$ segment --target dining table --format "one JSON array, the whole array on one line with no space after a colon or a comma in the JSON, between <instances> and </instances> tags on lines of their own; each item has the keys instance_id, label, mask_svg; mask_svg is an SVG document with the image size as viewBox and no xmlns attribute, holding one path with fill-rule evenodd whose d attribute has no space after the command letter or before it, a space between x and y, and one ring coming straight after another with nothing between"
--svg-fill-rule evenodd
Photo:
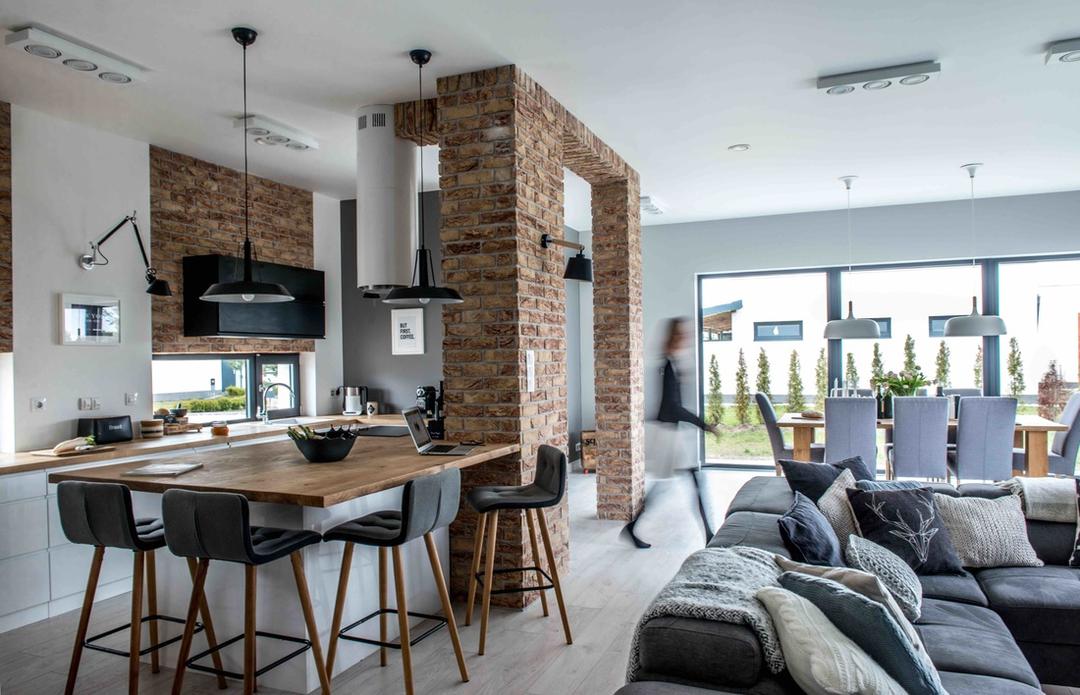
<instances>
[{"instance_id":1,"label":"dining table","mask_svg":"<svg viewBox=\"0 0 1080 695\"><path fill-rule=\"evenodd\" d=\"M1059 432L1068 430L1067 425L1035 415L1019 414L1016 418L1014 433L1014 447L1024 449L1027 463L1027 477L1046 477L1049 473L1048 441L1050 432ZM825 428L825 421L823 417L806 417L798 413L786 413L779 418L777 423L779 427L792 430L793 440L793 456L795 460L809 461L811 448L816 430ZM877 429L891 430L895 424L892 418L877 419ZM957 419L949 419L950 428L956 427Z\"/></svg>"}]
</instances>

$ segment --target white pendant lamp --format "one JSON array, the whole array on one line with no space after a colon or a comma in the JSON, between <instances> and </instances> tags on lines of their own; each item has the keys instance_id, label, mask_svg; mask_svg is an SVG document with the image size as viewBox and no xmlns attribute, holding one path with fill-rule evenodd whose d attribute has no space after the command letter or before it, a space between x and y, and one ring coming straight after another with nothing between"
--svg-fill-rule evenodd
<instances>
[{"instance_id":1,"label":"white pendant lamp","mask_svg":"<svg viewBox=\"0 0 1080 695\"><path fill-rule=\"evenodd\" d=\"M880 326L874 319L856 319L853 312L853 302L849 301L847 318L832 320L825 325L824 338L829 339L880 339ZM839 178L844 183L847 195L847 223L849 262L849 273L852 268L852 230L851 207L851 183L858 177L850 175Z\"/></svg>"},{"instance_id":2,"label":"white pendant lamp","mask_svg":"<svg viewBox=\"0 0 1080 695\"><path fill-rule=\"evenodd\" d=\"M978 313L977 296L972 296L972 314L951 318L944 325L944 337L974 337L997 336L1006 334L1006 325L1000 316L989 314L985 315ZM983 164L979 163L970 163L960 167L968 172L970 182L972 261L972 267L976 265L977 246L976 242L974 178L977 170Z\"/></svg>"}]
</instances>

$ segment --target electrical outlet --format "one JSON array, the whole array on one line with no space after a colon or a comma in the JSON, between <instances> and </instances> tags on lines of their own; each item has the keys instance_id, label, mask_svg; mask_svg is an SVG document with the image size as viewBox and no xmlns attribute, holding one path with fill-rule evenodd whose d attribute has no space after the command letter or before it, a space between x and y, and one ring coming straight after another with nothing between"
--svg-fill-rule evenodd
<instances>
[{"instance_id":1,"label":"electrical outlet","mask_svg":"<svg viewBox=\"0 0 1080 695\"><path fill-rule=\"evenodd\" d=\"M30 407L32 412L41 412L46 410L47 402L47 398L43 396L34 396L30 398Z\"/></svg>"},{"instance_id":2,"label":"electrical outlet","mask_svg":"<svg viewBox=\"0 0 1080 695\"><path fill-rule=\"evenodd\" d=\"M138 401L139 392L127 392L124 396L124 402L126 406L135 405Z\"/></svg>"},{"instance_id":3,"label":"electrical outlet","mask_svg":"<svg viewBox=\"0 0 1080 695\"><path fill-rule=\"evenodd\" d=\"M101 400L97 397L80 397L78 400L78 409L81 411L100 410L101 406Z\"/></svg>"},{"instance_id":4,"label":"electrical outlet","mask_svg":"<svg viewBox=\"0 0 1080 695\"><path fill-rule=\"evenodd\" d=\"M92 410L101 410L101 400L97 397L92 397Z\"/></svg>"}]
</instances>

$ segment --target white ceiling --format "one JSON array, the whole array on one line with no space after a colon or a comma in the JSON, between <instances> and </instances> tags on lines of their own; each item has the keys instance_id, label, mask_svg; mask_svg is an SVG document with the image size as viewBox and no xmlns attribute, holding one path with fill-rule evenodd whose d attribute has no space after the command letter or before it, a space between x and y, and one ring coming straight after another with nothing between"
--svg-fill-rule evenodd
<instances>
[{"instance_id":1,"label":"white ceiling","mask_svg":"<svg viewBox=\"0 0 1080 695\"><path fill-rule=\"evenodd\" d=\"M959 164L983 160L977 191L986 196L1080 189L1080 64L1044 66L1045 43L1080 35L1080 4L1073 0L924 0L902 3L718 0L550 0L526 3L511 0L313 1L279 0L152 2L141 0L3 0L0 25L9 30L36 22L149 68L146 82L119 88L0 46L0 98L233 167L241 165L240 143L229 119L240 112L240 51L227 32L232 25L249 24L261 32L249 54L250 110L312 134L322 143L317 153L258 147L251 152L253 172L340 198L353 197L354 164L353 112L360 105L403 101L415 96L415 72L406 50L423 45L434 52L425 91L433 96L436 76L514 62L524 68L641 172L643 192L663 200L667 214L643 219L648 224L835 208L844 204L838 175L859 174L853 198L858 206L963 198L968 186ZM921 86L827 98L813 87L816 76L925 59L941 60L941 77ZM568 186L568 224L588 229L588 201L580 186ZM726 146L745 141L754 147L747 153L731 153Z\"/></svg>"}]
</instances>

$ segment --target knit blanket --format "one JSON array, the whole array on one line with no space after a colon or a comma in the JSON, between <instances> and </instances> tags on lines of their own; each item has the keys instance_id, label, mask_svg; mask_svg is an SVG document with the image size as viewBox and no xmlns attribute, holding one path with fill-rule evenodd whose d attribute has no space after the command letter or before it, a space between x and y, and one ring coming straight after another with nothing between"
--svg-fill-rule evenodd
<instances>
[{"instance_id":1,"label":"knit blanket","mask_svg":"<svg viewBox=\"0 0 1080 695\"><path fill-rule=\"evenodd\" d=\"M1025 518L1035 520L1065 523L1076 523L1078 519L1077 498L1077 484L1075 479L1044 477L1035 478L1025 477L1015 477L998 484L1021 498Z\"/></svg>"},{"instance_id":2,"label":"knit blanket","mask_svg":"<svg viewBox=\"0 0 1080 695\"><path fill-rule=\"evenodd\" d=\"M786 668L776 630L767 611L754 595L763 586L779 586L778 579L781 572L772 554L756 548L739 546L729 548L707 548L696 552L688 557L675 576L656 596L639 620L632 640L627 673L627 682L635 682L640 668L639 638L644 625L653 618L670 617L692 618L747 625L755 632L761 644L767 667L774 674Z\"/></svg>"}]
</instances>

